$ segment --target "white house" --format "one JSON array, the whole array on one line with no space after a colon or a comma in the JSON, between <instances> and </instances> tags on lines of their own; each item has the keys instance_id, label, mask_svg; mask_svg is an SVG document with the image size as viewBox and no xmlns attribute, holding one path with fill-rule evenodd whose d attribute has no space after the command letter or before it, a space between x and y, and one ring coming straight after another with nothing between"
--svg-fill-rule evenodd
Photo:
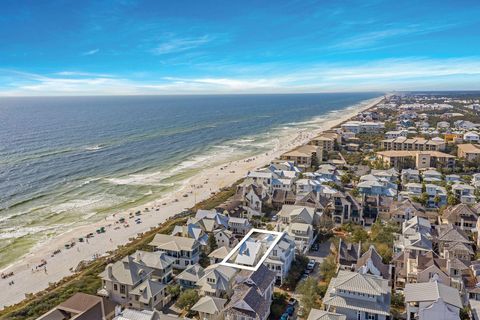
<instances>
[{"instance_id":1,"label":"white house","mask_svg":"<svg viewBox=\"0 0 480 320\"><path fill-rule=\"evenodd\" d=\"M405 299L407 320L429 320L433 319L438 320L451 320L460 319L459 314L460 309L463 307L459 293L457 289L447 286L433 279L433 281L421 283L407 283L405 289Z\"/></svg>"},{"instance_id":2,"label":"white house","mask_svg":"<svg viewBox=\"0 0 480 320\"><path fill-rule=\"evenodd\" d=\"M467 142L474 143L478 143L480 139L480 137L477 133L473 132L468 132L463 135L463 140Z\"/></svg>"}]
</instances>

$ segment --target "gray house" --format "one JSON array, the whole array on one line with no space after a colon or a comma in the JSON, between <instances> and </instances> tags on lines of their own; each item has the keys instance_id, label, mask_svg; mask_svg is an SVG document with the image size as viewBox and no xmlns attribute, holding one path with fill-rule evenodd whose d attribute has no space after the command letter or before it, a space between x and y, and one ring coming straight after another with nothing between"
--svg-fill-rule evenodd
<instances>
[{"instance_id":1,"label":"gray house","mask_svg":"<svg viewBox=\"0 0 480 320\"><path fill-rule=\"evenodd\" d=\"M390 319L390 293L391 289L388 284L388 281L379 276L358 273L350 271L340 270L336 278L332 278L323 301L324 308L327 311L345 315L347 320L369 319L370 320L383 320Z\"/></svg>"}]
</instances>

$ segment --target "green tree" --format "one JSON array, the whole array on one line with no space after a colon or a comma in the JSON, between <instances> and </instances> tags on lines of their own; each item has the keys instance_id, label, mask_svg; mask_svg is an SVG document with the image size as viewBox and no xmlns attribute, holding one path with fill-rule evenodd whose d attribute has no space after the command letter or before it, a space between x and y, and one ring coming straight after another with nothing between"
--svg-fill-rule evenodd
<instances>
[{"instance_id":1,"label":"green tree","mask_svg":"<svg viewBox=\"0 0 480 320\"><path fill-rule=\"evenodd\" d=\"M298 291L301 295L300 301L305 310L305 314L309 314L311 309L321 307L319 302L320 298L320 289L317 281L313 278L307 278L306 280L300 283L298 287Z\"/></svg>"},{"instance_id":2,"label":"green tree","mask_svg":"<svg viewBox=\"0 0 480 320\"><path fill-rule=\"evenodd\" d=\"M284 292L274 292L271 307L271 315L273 319L279 319L285 310L286 306L287 306L288 302L287 303L288 298L287 294Z\"/></svg>"},{"instance_id":3,"label":"green tree","mask_svg":"<svg viewBox=\"0 0 480 320\"><path fill-rule=\"evenodd\" d=\"M211 252L218 248L216 241L216 240L213 234L210 234L208 238L208 242L209 252Z\"/></svg>"},{"instance_id":4,"label":"green tree","mask_svg":"<svg viewBox=\"0 0 480 320\"><path fill-rule=\"evenodd\" d=\"M361 242L366 242L369 238L368 232L364 229L360 227L356 227L352 233L350 242L356 243Z\"/></svg>"},{"instance_id":5,"label":"green tree","mask_svg":"<svg viewBox=\"0 0 480 320\"><path fill-rule=\"evenodd\" d=\"M391 262L393 254L393 251L391 247L385 243L377 243L376 245L375 243L375 248L382 258L382 259L385 264L389 264Z\"/></svg>"},{"instance_id":6,"label":"green tree","mask_svg":"<svg viewBox=\"0 0 480 320\"><path fill-rule=\"evenodd\" d=\"M306 267L309 261L307 257L303 255L297 255L291 266L291 267L287 275L283 284L283 286L289 289L293 290L296 286Z\"/></svg>"},{"instance_id":7,"label":"green tree","mask_svg":"<svg viewBox=\"0 0 480 320\"><path fill-rule=\"evenodd\" d=\"M447 201L448 205L453 205L451 206L459 204L460 202L457 197L456 197L452 194L451 194L447 197Z\"/></svg>"},{"instance_id":8,"label":"green tree","mask_svg":"<svg viewBox=\"0 0 480 320\"><path fill-rule=\"evenodd\" d=\"M312 155L311 162L311 167L312 167L314 171L318 170L319 165L319 161L316 155Z\"/></svg>"},{"instance_id":9,"label":"green tree","mask_svg":"<svg viewBox=\"0 0 480 320\"><path fill-rule=\"evenodd\" d=\"M334 255L330 254L325 258L321 264L320 263L319 270L320 274L325 282L329 283L332 277L333 278L336 274L337 265L336 263L336 259Z\"/></svg>"},{"instance_id":10,"label":"green tree","mask_svg":"<svg viewBox=\"0 0 480 320\"><path fill-rule=\"evenodd\" d=\"M352 178L352 174L347 172L348 173L343 174L340 179L342 184L347 184L351 183L353 179Z\"/></svg>"},{"instance_id":11,"label":"green tree","mask_svg":"<svg viewBox=\"0 0 480 320\"><path fill-rule=\"evenodd\" d=\"M167 294L172 296L172 298L174 298L178 297L181 291L180 285L176 284L171 284L166 287L166 290Z\"/></svg>"},{"instance_id":12,"label":"green tree","mask_svg":"<svg viewBox=\"0 0 480 320\"><path fill-rule=\"evenodd\" d=\"M397 293L393 293L391 299L391 303L392 307L399 308L404 308L404 298L403 294Z\"/></svg>"},{"instance_id":13,"label":"green tree","mask_svg":"<svg viewBox=\"0 0 480 320\"><path fill-rule=\"evenodd\" d=\"M190 310L193 306L199 300L199 296L197 290L191 289L187 289L181 293L177 301L176 302L176 306L187 311L191 311Z\"/></svg>"}]
</instances>

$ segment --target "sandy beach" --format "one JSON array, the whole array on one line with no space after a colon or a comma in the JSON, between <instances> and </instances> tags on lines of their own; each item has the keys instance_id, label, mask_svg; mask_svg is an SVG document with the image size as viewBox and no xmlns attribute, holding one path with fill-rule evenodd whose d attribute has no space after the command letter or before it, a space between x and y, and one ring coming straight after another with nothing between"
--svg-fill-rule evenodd
<instances>
[{"instance_id":1,"label":"sandy beach","mask_svg":"<svg viewBox=\"0 0 480 320\"><path fill-rule=\"evenodd\" d=\"M316 130L298 130L293 136L281 138L277 140L271 151L252 157L231 162L211 168L206 169L190 179L183 187L165 197L121 213L109 216L101 221L77 228L40 244L31 252L18 261L0 271L6 274L13 272L13 276L0 280L1 286L5 289L0 291L0 308L19 302L24 299L26 293L34 293L47 288L49 284L71 274L71 269L75 269L82 260L91 260L97 255L104 255L107 251L115 249L119 245L125 244L131 239L155 226L162 223L170 217L210 197L212 193L232 184L239 179L245 176L246 172L266 165L283 153L296 146L304 144L320 132L347 120L359 112L370 108L384 98L379 97L357 107L347 109L350 111L340 113L333 119L328 119ZM78 238L84 236L89 233L95 233L93 237L84 242L79 242ZM64 244L74 240L76 244L70 249L65 249ZM94 231L105 226L106 233L98 234ZM129 217L131 212L142 211L140 216ZM123 217L127 223L122 224L117 221ZM52 256L53 252L59 248L60 252ZM140 218L141 223L136 223L136 218Z\"/></svg>"}]
</instances>

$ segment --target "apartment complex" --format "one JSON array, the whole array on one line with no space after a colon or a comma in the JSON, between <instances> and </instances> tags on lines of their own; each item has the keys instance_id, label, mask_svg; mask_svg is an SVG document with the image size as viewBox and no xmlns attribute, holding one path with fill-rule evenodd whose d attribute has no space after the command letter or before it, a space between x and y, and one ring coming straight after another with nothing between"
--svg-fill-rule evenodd
<instances>
[{"instance_id":1,"label":"apartment complex","mask_svg":"<svg viewBox=\"0 0 480 320\"><path fill-rule=\"evenodd\" d=\"M396 150L419 151L441 151L445 150L445 144L444 140L440 138L436 138L429 140L419 137L413 138L400 137L393 139L386 139L381 141L381 147L386 150Z\"/></svg>"}]
</instances>

